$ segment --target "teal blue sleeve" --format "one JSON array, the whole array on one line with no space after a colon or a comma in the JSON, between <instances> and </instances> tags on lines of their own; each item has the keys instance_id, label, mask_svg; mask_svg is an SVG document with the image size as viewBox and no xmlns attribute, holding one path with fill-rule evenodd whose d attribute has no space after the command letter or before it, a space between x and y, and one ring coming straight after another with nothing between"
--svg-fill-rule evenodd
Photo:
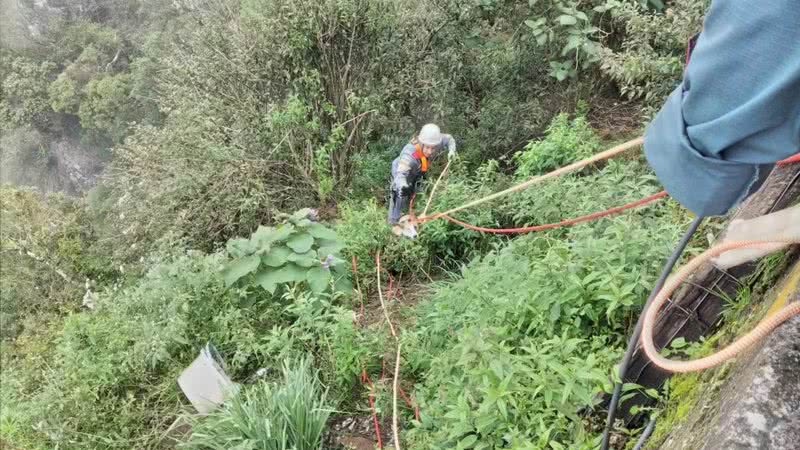
<instances>
[{"instance_id":1,"label":"teal blue sleeve","mask_svg":"<svg viewBox=\"0 0 800 450\"><path fill-rule=\"evenodd\" d=\"M800 2L785 0L773 0L762 2L727 0L712 2L705 19L704 27L695 47L681 83L669 97L645 132L645 156L669 194L695 213L701 215L722 215L757 188L774 163L797 152L800 147Z\"/></svg>"}]
</instances>

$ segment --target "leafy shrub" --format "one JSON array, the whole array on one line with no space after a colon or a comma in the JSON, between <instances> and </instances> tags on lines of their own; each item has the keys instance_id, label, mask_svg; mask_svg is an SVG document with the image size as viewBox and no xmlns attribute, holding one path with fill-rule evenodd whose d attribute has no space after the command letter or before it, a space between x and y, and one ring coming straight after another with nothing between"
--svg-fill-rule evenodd
<instances>
[{"instance_id":1,"label":"leafy shrub","mask_svg":"<svg viewBox=\"0 0 800 450\"><path fill-rule=\"evenodd\" d=\"M374 355L379 354L385 347L381 336L374 333L366 332L354 326L352 311L336 305L337 298L325 294L318 296L304 290L291 289L283 296L288 303L284 310L285 319L292 324L284 327L284 335L289 338L287 348L280 355L289 357L299 349L313 355L316 367L320 368L320 376L324 384L328 387L331 400L336 402L348 400L361 369L369 364L374 363Z\"/></svg>"},{"instance_id":2,"label":"leafy shrub","mask_svg":"<svg viewBox=\"0 0 800 450\"><path fill-rule=\"evenodd\" d=\"M179 448L211 450L218 449L248 449L281 450L289 448L299 450L316 450L320 448L322 435L331 407L326 399L326 394L311 367L309 359L302 359L296 362L283 361L283 378L280 383L261 382L238 393L222 408L206 417L195 419L190 440Z\"/></svg>"},{"instance_id":3,"label":"leafy shrub","mask_svg":"<svg viewBox=\"0 0 800 450\"><path fill-rule=\"evenodd\" d=\"M418 268L429 260L429 254L427 248L417 240L401 239L392 234L387 223L386 209L378 206L373 198L365 201L355 202L347 202L340 205L340 219L336 226L337 235L341 238L344 245L343 253L350 262L354 256L357 260L357 275L362 286L373 285L376 275L375 254L381 250L382 269L398 273L401 272L414 273Z\"/></svg>"},{"instance_id":4,"label":"leafy shrub","mask_svg":"<svg viewBox=\"0 0 800 450\"><path fill-rule=\"evenodd\" d=\"M315 296L292 288L281 298L273 299L259 287L226 288L221 272L225 259L223 255L190 254L155 261L141 280L129 287L112 289L99 294L95 310L69 316L55 339L49 364L31 373L25 368L28 355L12 364L13 383L22 384L19 393L8 393L15 400L10 410L3 409L4 420L16 420L15 430L24 430L24 440L48 447L67 443L78 448L144 448L158 441L160 434L178 413L182 403L174 382L179 373L196 355L196 350L211 340L221 352L234 379L245 379L259 368L273 369L273 362L303 352L314 354L321 365L330 370L327 382L338 389L336 395L349 390L363 358L355 349L362 347L346 339L361 339L353 328L351 312L333 305L330 295Z\"/></svg>"},{"instance_id":5,"label":"leafy shrub","mask_svg":"<svg viewBox=\"0 0 800 450\"><path fill-rule=\"evenodd\" d=\"M668 8L659 14L653 14L634 2L623 3L613 10L613 23L624 29L624 37L611 40L603 46L600 68L603 74L617 84L622 95L632 99L642 99L649 108L657 107L675 87L680 80L684 61L687 42L692 35L700 31L708 0L678 0L670 3Z\"/></svg>"},{"instance_id":6,"label":"leafy shrub","mask_svg":"<svg viewBox=\"0 0 800 450\"><path fill-rule=\"evenodd\" d=\"M599 60L599 49L598 36L602 33L599 27L593 26L607 9L611 8L614 2L598 1L587 2L569 1L547 1L545 2L530 2L530 19L523 22L531 32L537 46L543 49L550 67L550 76L560 81L577 76L579 72L589 68Z\"/></svg>"},{"instance_id":7,"label":"leafy shrub","mask_svg":"<svg viewBox=\"0 0 800 450\"><path fill-rule=\"evenodd\" d=\"M50 105L55 112L78 117L83 131L89 136L114 143L120 143L129 132L129 123L140 117L141 99L131 96L131 80L127 65L130 58L130 49L118 30L103 24L78 19L65 21L49 32L49 45L60 72L55 80L49 86Z\"/></svg>"},{"instance_id":8,"label":"leafy shrub","mask_svg":"<svg viewBox=\"0 0 800 450\"><path fill-rule=\"evenodd\" d=\"M0 190L0 254L3 262L0 266L0 282L2 286L2 301L0 305L0 327L2 339L12 338L22 331L25 326L52 315L75 310L79 306L82 293L82 280L71 256L60 244L70 237L77 239L72 232L79 208L76 202L61 195L42 195L31 189L15 189L4 185Z\"/></svg>"},{"instance_id":9,"label":"leafy shrub","mask_svg":"<svg viewBox=\"0 0 800 450\"><path fill-rule=\"evenodd\" d=\"M420 235L418 239L429 251L436 267L454 268L464 260L480 254L490 249L492 245L504 238L494 235L473 231L440 219L424 223L420 228ZM496 192L506 187L507 179L499 171L499 162L489 159L472 173L468 172L465 167L457 165L451 167L452 173L439 189L431 203L429 214L450 209ZM475 225L489 227L498 227L499 218L495 208L496 204L488 203L456 213L457 218ZM420 198L420 204L424 204L426 199Z\"/></svg>"},{"instance_id":10,"label":"leafy shrub","mask_svg":"<svg viewBox=\"0 0 800 450\"><path fill-rule=\"evenodd\" d=\"M556 180L547 181L515 194L513 198L498 206L498 215L515 224L542 224L558 222L562 220L600 211L640 199L655 193L660 189L656 179L643 159L634 160L612 160L595 172L584 174L563 176ZM663 208L650 209L642 206L652 213L640 214L641 220L648 220L651 215L659 218L669 213ZM603 220L593 222L595 229L602 229L610 222ZM563 229L554 229L552 235L563 235ZM620 214L638 214L639 209Z\"/></svg>"},{"instance_id":11,"label":"leafy shrub","mask_svg":"<svg viewBox=\"0 0 800 450\"><path fill-rule=\"evenodd\" d=\"M66 66L76 61L93 62L96 66L101 60L103 65L111 61L115 53L124 43L119 32L111 26L96 21L92 21L88 18L76 17L72 20L64 20L49 28L47 38L51 40L48 46L53 50L53 59ZM100 68L92 68L97 71Z\"/></svg>"},{"instance_id":12,"label":"leafy shrub","mask_svg":"<svg viewBox=\"0 0 800 450\"><path fill-rule=\"evenodd\" d=\"M568 114L562 113L554 118L547 129L543 139L532 141L520 152L513 156L518 165L515 173L518 178L525 178L552 170L562 166L570 162L574 162L587 157L596 152L600 144L599 139L587 122L585 117L579 116L570 121Z\"/></svg>"},{"instance_id":13,"label":"leafy shrub","mask_svg":"<svg viewBox=\"0 0 800 450\"><path fill-rule=\"evenodd\" d=\"M0 82L0 128L3 132L20 126L25 127L31 126L41 129L45 129L51 125L51 110L49 105L48 86L56 68L55 64L46 60L40 61L20 56L14 56L5 52L0 54Z\"/></svg>"},{"instance_id":14,"label":"leafy shrub","mask_svg":"<svg viewBox=\"0 0 800 450\"><path fill-rule=\"evenodd\" d=\"M372 198L380 202L384 201L388 194L388 183L392 161L398 156L400 150L404 144L399 139L391 142L381 142L369 146L367 151L355 157L353 179L348 197L350 201Z\"/></svg>"},{"instance_id":15,"label":"leafy shrub","mask_svg":"<svg viewBox=\"0 0 800 450\"><path fill-rule=\"evenodd\" d=\"M598 437L584 427L575 410L593 403L592 394L608 384L607 373L617 358L629 315L638 309L657 273L662 258L679 231L671 217L672 204L658 203L623 215L566 228L550 230L520 237L503 246L501 240L488 241L496 249L466 265L457 282L439 284L433 295L415 308L415 330L404 335L407 366L419 381L417 394L423 413L420 424L407 434L411 448L490 448L507 447L594 448ZM653 177L641 159L611 160L596 171L561 177L515 194L492 206L482 221L501 225L554 222L631 201L658 191ZM565 115L560 115L543 141L535 141L516 157L521 163L515 175L520 178L540 173L593 153L599 145L598 139L582 118L569 123ZM467 199L478 197L482 187L492 193L503 180L489 164L476 175L476 185L467 188ZM457 177L441 193L443 199L468 185ZM481 223L481 217L473 217L470 222ZM454 230L443 233L451 240ZM469 209L458 215L476 214Z\"/></svg>"},{"instance_id":16,"label":"leafy shrub","mask_svg":"<svg viewBox=\"0 0 800 450\"><path fill-rule=\"evenodd\" d=\"M88 82L83 90L84 97L81 101L78 111L82 127L86 130L94 130L106 133L111 137L114 142L121 142L128 131L128 121L133 120L132 109L130 105L134 103L130 97L130 76L126 74L113 75L95 78Z\"/></svg>"},{"instance_id":17,"label":"leafy shrub","mask_svg":"<svg viewBox=\"0 0 800 450\"><path fill-rule=\"evenodd\" d=\"M244 277L252 278L252 283L259 285L272 295L277 287L286 283L306 282L314 293L321 293L333 284L340 287L340 291L348 292L350 287L345 276L348 268L338 256L341 247L334 232L323 225L312 221L308 216L312 213L310 209L305 209L288 216L287 222L277 228L260 226L250 239L234 239L228 242L228 252L234 259L227 264L222 276L229 287Z\"/></svg>"},{"instance_id":18,"label":"leafy shrub","mask_svg":"<svg viewBox=\"0 0 800 450\"><path fill-rule=\"evenodd\" d=\"M262 180L273 177L280 183L280 174L275 166L268 161L252 160L233 146L217 144L202 126L186 128L179 131L171 128L159 129L147 126L127 139L124 145L116 149L106 187L108 191L106 205L109 220L107 234L123 240L114 250L124 260L138 258L154 247L154 243L163 236L171 234L183 239L192 247L212 251L232 237L251 234L261 223L270 223L276 211L292 205L301 205L309 199L296 192L290 201L285 186L266 184ZM133 244L138 250L129 256L125 254Z\"/></svg>"},{"instance_id":19,"label":"leafy shrub","mask_svg":"<svg viewBox=\"0 0 800 450\"><path fill-rule=\"evenodd\" d=\"M596 230L586 225L577 225L562 239L534 235L516 239L509 245L469 264L457 282L440 285L432 297L417 306L414 332L405 334L408 366L421 380L416 394L424 414L418 427L408 433L412 448L450 448L474 444L474 448L513 447L591 448L594 437L584 430L575 412L580 406L593 404L591 393L607 384L607 375L623 343L627 317L639 307L656 275L661 259L679 230L673 224L643 225L640 218L617 218L605 229Z\"/></svg>"},{"instance_id":20,"label":"leafy shrub","mask_svg":"<svg viewBox=\"0 0 800 450\"><path fill-rule=\"evenodd\" d=\"M51 364L31 381L41 386L21 399L31 413L30 430L42 445L63 443L82 448L140 448L156 437L154 433L179 404L174 381L182 367L194 358L194 350L215 331L214 325L236 313L237 297L235 293L225 294L223 285L214 274L220 263L219 258L201 258L185 256L167 264L156 265L137 286L99 294L95 311L76 314L68 317L57 339ZM252 326L239 322L242 348ZM233 357L233 366L241 369L237 358ZM212 310L216 315L204 315ZM227 349L231 342L223 342Z\"/></svg>"}]
</instances>

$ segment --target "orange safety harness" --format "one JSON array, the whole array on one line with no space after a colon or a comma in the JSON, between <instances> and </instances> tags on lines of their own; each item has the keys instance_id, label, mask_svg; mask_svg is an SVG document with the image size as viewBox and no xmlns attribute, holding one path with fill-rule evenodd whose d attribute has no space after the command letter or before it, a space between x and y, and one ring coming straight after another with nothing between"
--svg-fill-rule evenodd
<instances>
[{"instance_id":1,"label":"orange safety harness","mask_svg":"<svg viewBox=\"0 0 800 450\"><path fill-rule=\"evenodd\" d=\"M427 172L428 166L428 160L426 156L425 156L419 143L414 143L415 151L412 156L421 162L421 172Z\"/></svg>"}]
</instances>

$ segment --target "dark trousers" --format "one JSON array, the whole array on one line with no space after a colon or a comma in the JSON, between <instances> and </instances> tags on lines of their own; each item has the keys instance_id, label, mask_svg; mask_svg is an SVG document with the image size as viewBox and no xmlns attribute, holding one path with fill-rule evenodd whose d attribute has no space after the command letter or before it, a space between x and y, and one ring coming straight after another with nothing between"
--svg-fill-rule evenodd
<instances>
[{"instance_id":1,"label":"dark trousers","mask_svg":"<svg viewBox=\"0 0 800 450\"><path fill-rule=\"evenodd\" d=\"M390 191L389 205L387 221L391 225L397 224L402 215L402 211L408 207L410 197L401 195L399 191L392 188Z\"/></svg>"}]
</instances>

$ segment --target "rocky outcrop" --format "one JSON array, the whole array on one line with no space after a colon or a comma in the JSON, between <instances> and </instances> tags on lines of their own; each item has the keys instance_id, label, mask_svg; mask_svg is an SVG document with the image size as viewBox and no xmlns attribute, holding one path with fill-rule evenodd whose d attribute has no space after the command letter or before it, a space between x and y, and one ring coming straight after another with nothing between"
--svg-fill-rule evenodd
<instances>
[{"instance_id":1,"label":"rocky outcrop","mask_svg":"<svg viewBox=\"0 0 800 450\"><path fill-rule=\"evenodd\" d=\"M800 449L800 317L795 317L782 325L733 364L724 379L712 386L708 383L698 386L697 401L688 417L672 429L661 445L660 449L747 450L755 449L788 450ZM800 300L800 262L796 262L794 269L778 289L776 302L782 303Z\"/></svg>"},{"instance_id":2,"label":"rocky outcrop","mask_svg":"<svg viewBox=\"0 0 800 450\"><path fill-rule=\"evenodd\" d=\"M2 142L3 163L0 169L0 182L35 187L43 192L62 192L69 195L78 195L94 186L104 166L104 159L101 154L108 151L81 143L80 138L64 136L60 137L40 136L33 145L24 138L18 140L9 135Z\"/></svg>"}]
</instances>

